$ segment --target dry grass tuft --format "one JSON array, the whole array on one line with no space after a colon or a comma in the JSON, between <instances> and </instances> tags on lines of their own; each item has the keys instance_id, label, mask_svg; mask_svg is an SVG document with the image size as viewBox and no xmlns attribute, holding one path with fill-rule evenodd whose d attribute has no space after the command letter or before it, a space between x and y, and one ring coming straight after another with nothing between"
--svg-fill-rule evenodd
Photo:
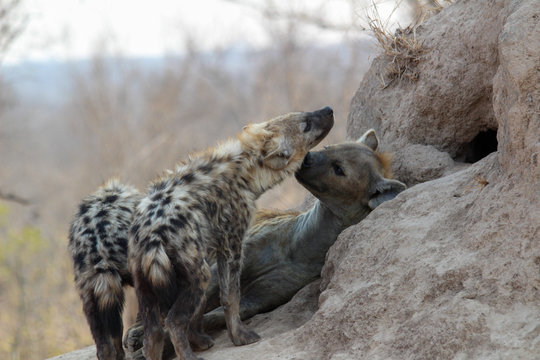
<instances>
[{"instance_id":1,"label":"dry grass tuft","mask_svg":"<svg viewBox=\"0 0 540 360\"><path fill-rule=\"evenodd\" d=\"M452 3L455 0L418 0L414 2L413 9L415 13L413 23L405 28L399 28L393 33L388 29L387 22L382 21L376 5L373 1L373 15L368 17L369 26L377 40L378 44L383 50L383 54L392 59L386 68L385 74L379 76L382 88L386 88L396 80L406 79L413 82L417 81L419 77L416 67L426 50L421 42L417 40L416 29L428 18L438 13L445 7ZM394 13L401 4L402 1L396 1L396 5L392 13Z\"/></svg>"},{"instance_id":2,"label":"dry grass tuft","mask_svg":"<svg viewBox=\"0 0 540 360\"><path fill-rule=\"evenodd\" d=\"M380 19L369 19L369 24L370 28L377 40L378 44L383 50L384 54L392 59L386 68L386 77L380 76L382 88L388 87L395 79L400 80L404 78L414 82L418 80L419 75L416 70L416 66L419 62L421 57L425 51L423 44L416 39L416 26L410 26L404 29L397 29L393 34L387 30Z\"/></svg>"}]
</instances>

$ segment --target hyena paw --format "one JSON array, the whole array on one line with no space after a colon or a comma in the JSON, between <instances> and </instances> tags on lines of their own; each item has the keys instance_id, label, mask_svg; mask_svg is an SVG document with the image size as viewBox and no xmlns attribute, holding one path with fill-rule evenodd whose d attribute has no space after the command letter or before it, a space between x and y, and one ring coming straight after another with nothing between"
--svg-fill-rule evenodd
<instances>
[{"instance_id":1,"label":"hyena paw","mask_svg":"<svg viewBox=\"0 0 540 360\"><path fill-rule=\"evenodd\" d=\"M190 331L189 334L188 338L191 346L195 351L201 351L206 350L210 348L214 345L214 339L210 336L209 335L194 331Z\"/></svg>"},{"instance_id":2,"label":"hyena paw","mask_svg":"<svg viewBox=\"0 0 540 360\"><path fill-rule=\"evenodd\" d=\"M245 345L253 343L258 341L261 339L260 337L255 331L249 330L245 328L240 328L236 335L232 337L232 342L237 346Z\"/></svg>"},{"instance_id":3,"label":"hyena paw","mask_svg":"<svg viewBox=\"0 0 540 360\"><path fill-rule=\"evenodd\" d=\"M135 325L129 328L126 333L123 340L123 344L126 349L131 353L135 353L137 350L142 349L143 345L144 327L140 325L135 324Z\"/></svg>"},{"instance_id":4,"label":"hyena paw","mask_svg":"<svg viewBox=\"0 0 540 360\"><path fill-rule=\"evenodd\" d=\"M146 359L143 353L142 348L140 348L140 349L132 353L126 358L129 360L146 360Z\"/></svg>"},{"instance_id":5,"label":"hyena paw","mask_svg":"<svg viewBox=\"0 0 540 360\"><path fill-rule=\"evenodd\" d=\"M212 331L223 328L226 326L225 319L223 312L224 311L219 311L215 310L213 311L208 313L204 315L203 320L203 329L206 331Z\"/></svg>"}]
</instances>

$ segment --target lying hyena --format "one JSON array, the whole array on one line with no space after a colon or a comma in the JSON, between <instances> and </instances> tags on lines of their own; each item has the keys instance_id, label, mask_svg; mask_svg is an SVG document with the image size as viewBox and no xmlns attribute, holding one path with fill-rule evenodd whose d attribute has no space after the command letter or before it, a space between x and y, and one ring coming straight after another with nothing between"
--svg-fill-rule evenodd
<instances>
[{"instance_id":1,"label":"lying hyena","mask_svg":"<svg viewBox=\"0 0 540 360\"><path fill-rule=\"evenodd\" d=\"M116 180L111 180L101 187L92 195L83 200L71 226L69 238L69 248L74 263L75 283L83 304L84 311L97 347L97 355L100 360L107 359L124 359L124 351L122 347L122 321L121 317L124 301L123 285L133 285L132 277L128 270L127 263L128 232L132 221L134 211L141 197L137 190L129 186L121 184Z\"/></svg>"},{"instance_id":2,"label":"lying hyena","mask_svg":"<svg viewBox=\"0 0 540 360\"><path fill-rule=\"evenodd\" d=\"M221 302L229 335L235 345L249 344L258 340L259 336L245 327L240 320L239 311L240 289L240 272L242 260L242 241L255 208L255 200L263 193L299 169L306 153L328 133L333 124L333 114L330 108L308 113L290 113L263 123L246 126L237 139L228 141L215 148L190 157L186 162L152 184L136 209L129 237L129 264L134 280L144 331L144 355L151 360L161 359L163 347L163 325L168 330L178 359L197 359L190 347L189 341L202 349L212 346L214 340L199 332L196 326L205 307L204 294L210 280L210 268L207 259L215 254L217 258L217 270Z\"/></svg>"},{"instance_id":3,"label":"lying hyena","mask_svg":"<svg viewBox=\"0 0 540 360\"><path fill-rule=\"evenodd\" d=\"M401 182L391 179L390 160L389 154L377 152L378 140L374 131L369 129L358 141L329 146L323 150L308 153L299 171L295 174L298 181L318 198L311 208L305 212L264 210L258 211L246 235L243 252L244 260L242 265L240 315L242 320L259 313L270 311L290 300L297 291L318 277L324 264L327 251L344 229L361 221L376 207L383 202L392 199L407 187ZM206 293L208 300L204 322L206 330L222 328L225 324L224 314L219 302L219 289L216 277L217 268L213 265L211 282ZM142 326L139 320L126 334L126 347L139 358L142 334Z\"/></svg>"},{"instance_id":4,"label":"lying hyena","mask_svg":"<svg viewBox=\"0 0 540 360\"><path fill-rule=\"evenodd\" d=\"M242 268L240 314L242 320L260 313L269 311L289 301L295 293L318 277L324 264L327 252L340 233L348 227L361 221L375 208L382 203L393 198L406 188L405 184L391 178L390 159L389 154L376 152L378 140L373 130L369 130L356 142L349 142L325 147L324 150L308 153L304 160L301 168L295 175L297 180L317 198L313 206L305 212L277 211L259 211L246 237L244 248L244 262ZM207 292L208 301L204 321L205 330L212 330L224 326L223 310L217 297L218 287L213 277ZM213 267L212 276L216 272Z\"/></svg>"}]
</instances>

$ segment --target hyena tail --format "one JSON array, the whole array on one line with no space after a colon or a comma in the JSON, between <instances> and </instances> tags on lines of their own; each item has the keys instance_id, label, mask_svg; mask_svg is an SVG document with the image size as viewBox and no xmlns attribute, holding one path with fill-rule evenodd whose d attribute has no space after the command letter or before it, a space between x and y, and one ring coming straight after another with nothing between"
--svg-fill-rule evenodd
<instances>
[{"instance_id":1,"label":"hyena tail","mask_svg":"<svg viewBox=\"0 0 540 360\"><path fill-rule=\"evenodd\" d=\"M171 262L162 243L159 241L152 241L148 244L147 249L142 255L141 260L141 268L146 277L153 286L160 288L165 287L169 282L172 266Z\"/></svg>"},{"instance_id":2,"label":"hyena tail","mask_svg":"<svg viewBox=\"0 0 540 360\"><path fill-rule=\"evenodd\" d=\"M121 277L117 272L108 271L97 273L94 279L94 286L93 290L97 303L99 309L102 310L114 308L123 306L124 298L124 294Z\"/></svg>"}]
</instances>

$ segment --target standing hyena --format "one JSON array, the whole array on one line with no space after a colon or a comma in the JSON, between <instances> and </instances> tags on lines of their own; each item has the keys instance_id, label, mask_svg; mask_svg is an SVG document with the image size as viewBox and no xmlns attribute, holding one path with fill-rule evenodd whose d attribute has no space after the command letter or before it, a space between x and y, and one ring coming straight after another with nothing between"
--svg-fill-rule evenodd
<instances>
[{"instance_id":1,"label":"standing hyena","mask_svg":"<svg viewBox=\"0 0 540 360\"><path fill-rule=\"evenodd\" d=\"M235 346L256 342L260 336L244 327L239 316L241 252L243 238L255 208L255 201L261 194L293 173L299 168L306 153L326 135L333 125L333 112L329 107L315 112L286 114L264 123L247 125L237 139L228 141L215 148L191 157L174 171L154 182L137 207L129 238L129 261L139 303L139 309L144 327L144 355L151 360L161 359L163 347L163 324L168 331L179 359L197 359L190 347L189 342L203 349L212 346L214 340L201 334L197 328L204 309L204 293L210 279L210 269L207 259L215 254L217 258L221 302L229 335Z\"/></svg>"},{"instance_id":2,"label":"standing hyena","mask_svg":"<svg viewBox=\"0 0 540 360\"><path fill-rule=\"evenodd\" d=\"M141 197L135 188L121 184L115 180L111 180L101 187L92 195L83 200L72 223L69 238L69 248L74 263L75 283L83 304L83 309L96 344L98 359L124 359L124 352L122 346L122 323L121 314L124 302L123 285L133 285L131 274L128 272L127 261L128 234L134 210Z\"/></svg>"}]
</instances>

